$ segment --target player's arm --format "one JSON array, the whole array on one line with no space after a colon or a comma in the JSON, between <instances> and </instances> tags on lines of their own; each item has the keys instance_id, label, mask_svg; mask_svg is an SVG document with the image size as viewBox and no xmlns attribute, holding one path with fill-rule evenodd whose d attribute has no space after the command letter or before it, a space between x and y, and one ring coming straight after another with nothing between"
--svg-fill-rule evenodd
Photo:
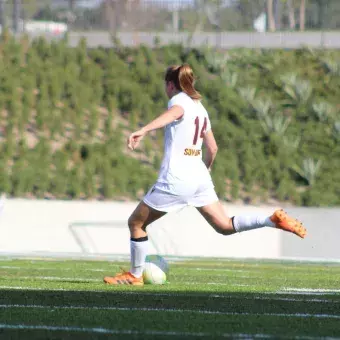
<instances>
[{"instance_id":1,"label":"player's arm","mask_svg":"<svg viewBox=\"0 0 340 340\"><path fill-rule=\"evenodd\" d=\"M178 119L182 118L182 117L184 113L184 109L180 106L176 105L174 106L173 106L158 117L148 124L141 129L145 132L145 134L153 130L155 130L163 127L169 124Z\"/></svg>"},{"instance_id":2,"label":"player's arm","mask_svg":"<svg viewBox=\"0 0 340 340\"><path fill-rule=\"evenodd\" d=\"M131 134L128 139L128 146L132 151L137 147L144 136L149 132L163 127L182 117L184 114L184 110L181 106L175 105L169 109L148 124L141 129Z\"/></svg>"},{"instance_id":3,"label":"player's arm","mask_svg":"<svg viewBox=\"0 0 340 340\"><path fill-rule=\"evenodd\" d=\"M210 171L218 150L218 147L213 133L211 129L205 133L203 140L206 150L204 160L204 162L208 169Z\"/></svg>"}]
</instances>

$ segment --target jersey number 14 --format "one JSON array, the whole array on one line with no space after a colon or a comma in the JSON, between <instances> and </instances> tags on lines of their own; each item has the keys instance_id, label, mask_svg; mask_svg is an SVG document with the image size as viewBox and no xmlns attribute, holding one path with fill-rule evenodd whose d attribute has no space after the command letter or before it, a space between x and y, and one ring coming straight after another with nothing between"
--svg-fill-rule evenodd
<instances>
[{"instance_id":1,"label":"jersey number 14","mask_svg":"<svg viewBox=\"0 0 340 340\"><path fill-rule=\"evenodd\" d=\"M195 119L194 124L195 122L195 132L193 140L193 145L196 145L198 140L199 129L200 125L199 117L197 116ZM207 119L205 116L202 128L200 134L200 138L204 138L204 134L206 130L207 126Z\"/></svg>"}]
</instances>

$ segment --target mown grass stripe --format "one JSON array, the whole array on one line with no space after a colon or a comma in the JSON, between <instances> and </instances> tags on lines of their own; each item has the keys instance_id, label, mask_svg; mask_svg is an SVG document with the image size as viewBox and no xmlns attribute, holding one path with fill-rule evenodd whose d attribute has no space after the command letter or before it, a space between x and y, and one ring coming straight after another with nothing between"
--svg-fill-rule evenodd
<instances>
[{"instance_id":1,"label":"mown grass stripe","mask_svg":"<svg viewBox=\"0 0 340 340\"><path fill-rule=\"evenodd\" d=\"M119 307L97 306L61 306L39 305L30 305L8 304L1 304L0 308L8 309L13 308L28 308L45 309L54 310L59 309L70 310L74 309L75 310L103 310L126 311L132 311L155 312L166 312L202 314L226 315L241 316L263 316L286 317L316 318L325 318L340 319L340 315L326 314L297 313L262 313L240 312L228 312L209 310L188 309L168 308L161 308L139 307Z\"/></svg>"},{"instance_id":2,"label":"mown grass stripe","mask_svg":"<svg viewBox=\"0 0 340 340\"><path fill-rule=\"evenodd\" d=\"M78 332L95 333L108 334L115 335L113 334L130 335L154 335L177 336L186 336L199 337L212 335L209 333L198 332L194 333L188 332L164 331L160 331L146 330L141 331L121 329L121 330L117 329L95 328L78 327L56 326L40 325L32 326L34 325L16 324L0 324L0 329L33 330L63 331L70 332Z\"/></svg>"},{"instance_id":3,"label":"mown grass stripe","mask_svg":"<svg viewBox=\"0 0 340 340\"><path fill-rule=\"evenodd\" d=\"M253 296L249 297L245 296L239 297L232 295L224 294L220 294L212 293L214 294L204 293L199 294L189 293L184 294L174 293L145 292L141 291L136 292L126 291L122 291L114 290L114 293L125 295L153 296L180 297L200 297L221 299L221 298L225 299L256 300L285 301L298 302L316 302L325 303L336 304L340 303L340 300L328 299L319 299L317 298L307 299L303 297L299 298L279 297L271 296L275 294L271 293L265 292L261 293L261 294L269 296ZM23 290L32 291L51 291L82 292L88 292L88 290L81 290L62 288L47 288L39 287L17 286L0 286L0 290L3 289ZM100 293L107 293L109 290L99 290L91 289L91 292ZM286 294L285 292L280 294Z\"/></svg>"},{"instance_id":4,"label":"mown grass stripe","mask_svg":"<svg viewBox=\"0 0 340 340\"><path fill-rule=\"evenodd\" d=\"M139 331L127 329L110 329L99 327L92 328L86 327L64 326L35 325L15 324L0 324L0 329L21 330L39 330L54 331L77 332L92 333L112 335L135 335L166 336L189 337L221 337L237 339L276 339L277 335L263 334L231 333L219 333L197 332L164 331L148 330ZM306 336L280 336L281 339L309 340L320 339L320 337ZM322 337L323 340L339 340L339 338L329 337Z\"/></svg>"},{"instance_id":5,"label":"mown grass stripe","mask_svg":"<svg viewBox=\"0 0 340 340\"><path fill-rule=\"evenodd\" d=\"M219 333L197 332L162 331L147 330L141 331L123 329L119 330L117 329L95 328L75 327L39 325L37 326L20 324L14 325L0 324L0 329L29 330L40 330L55 331L78 332L95 333L113 335L141 335L166 336L189 337L221 337L237 339L276 339L277 335L263 334L232 333ZM280 335L281 339L310 340L320 339L320 337L315 336L286 336ZM339 340L340 338L330 337L322 337L323 340Z\"/></svg>"}]
</instances>

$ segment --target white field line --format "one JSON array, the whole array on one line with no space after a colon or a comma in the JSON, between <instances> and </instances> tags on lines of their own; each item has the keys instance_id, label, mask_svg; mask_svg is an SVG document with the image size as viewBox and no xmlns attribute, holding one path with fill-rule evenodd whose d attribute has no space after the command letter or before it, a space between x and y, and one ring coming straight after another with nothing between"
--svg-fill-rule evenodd
<instances>
[{"instance_id":1,"label":"white field line","mask_svg":"<svg viewBox=\"0 0 340 340\"><path fill-rule=\"evenodd\" d=\"M212 285L224 285L231 286L244 287L248 287L253 285L250 284L240 284L234 283L236 284L232 283L221 283L209 282L205 284Z\"/></svg>"},{"instance_id":2,"label":"white field line","mask_svg":"<svg viewBox=\"0 0 340 340\"><path fill-rule=\"evenodd\" d=\"M181 284L192 285L203 285L201 284L212 285L229 286L238 286L242 287L244 286L248 287L253 285L249 284L245 284L229 283L225 283L207 282L200 283L194 282L180 282Z\"/></svg>"},{"instance_id":3,"label":"white field line","mask_svg":"<svg viewBox=\"0 0 340 340\"><path fill-rule=\"evenodd\" d=\"M33 270L40 271L38 270L55 271L61 271L59 270L66 271L73 271L76 269L74 268L52 268L44 267L40 267L38 268L29 268L29 270ZM28 270L28 267L14 266L0 266L0 269L15 269L20 270L18 269ZM83 269L84 271L103 272L107 272L112 270L112 268L108 269ZM112 267L116 268L119 266L117 265L112 265Z\"/></svg>"},{"instance_id":4,"label":"white field line","mask_svg":"<svg viewBox=\"0 0 340 340\"><path fill-rule=\"evenodd\" d=\"M339 296L339 293L335 292L334 293L330 292L329 293L313 292L295 292L281 291L276 292L279 294L283 294L295 296L297 295L302 296L300 295L307 296L324 296L335 295Z\"/></svg>"},{"instance_id":5,"label":"white field line","mask_svg":"<svg viewBox=\"0 0 340 340\"><path fill-rule=\"evenodd\" d=\"M241 275L233 276L231 277L229 273L224 273L226 274L213 274L214 277L232 278L239 279L239 278L254 279L259 278L259 276L253 276ZM178 274L178 275L186 277L198 277L191 274L184 273L182 274Z\"/></svg>"},{"instance_id":6,"label":"white field line","mask_svg":"<svg viewBox=\"0 0 340 340\"><path fill-rule=\"evenodd\" d=\"M35 279L50 281L67 281L86 282L100 282L104 281L102 279L84 278L67 277L49 276L35 276L31 275L33 276L23 276L15 277L15 279L24 280L37 280ZM202 283L192 282L179 282L182 284L195 285L206 284L211 285L232 286L253 286L250 284L238 284L228 283L220 282L222 283L212 282L206 282Z\"/></svg>"},{"instance_id":7,"label":"white field line","mask_svg":"<svg viewBox=\"0 0 340 340\"><path fill-rule=\"evenodd\" d=\"M218 315L241 316L262 316L285 317L310 318L325 319L323 318L336 319L340 319L340 315L326 314L295 313L261 313L239 312L229 312L217 311L205 310L189 309L167 308L136 307L118 307L96 306L55 306L33 305L7 304L0 305L0 309L24 308L41 309L47 309L51 311L59 309L64 310L103 310L126 311L132 311L155 312L182 313L204 314L209 315Z\"/></svg>"},{"instance_id":8,"label":"white field line","mask_svg":"<svg viewBox=\"0 0 340 340\"><path fill-rule=\"evenodd\" d=\"M219 333L197 332L162 331L146 330L140 331L125 329L120 330L101 328L102 327L95 328L75 327L55 326L41 325L33 326L35 325L15 324L0 324L0 329L32 330L62 331L71 332L97 333L111 335L150 335L186 337L210 337L214 336L219 337L223 337L237 339L274 339L278 337L274 335L264 334L229 333ZM280 336L280 338L302 340L315 340L320 339L320 337L304 336ZM339 340L339 338L329 337L323 337L322 340Z\"/></svg>"},{"instance_id":9,"label":"white field line","mask_svg":"<svg viewBox=\"0 0 340 340\"><path fill-rule=\"evenodd\" d=\"M1 287L0 285L0 289L20 290L35 291L59 291L78 292L89 292L87 291L96 292L105 292L105 290L75 290L63 288L51 288L53 289L47 288L37 287L19 286L10 286L2 285Z\"/></svg>"},{"instance_id":10,"label":"white field line","mask_svg":"<svg viewBox=\"0 0 340 340\"><path fill-rule=\"evenodd\" d=\"M230 272L234 273L236 272L240 272L244 273L246 272L250 272L252 271L244 270L220 269L221 268L219 268L185 268L185 270L204 271L215 271ZM42 267L39 267L35 268L30 268L30 270L34 270L39 271L39 270L54 271L73 271L76 269L74 268L54 268ZM28 268L27 267L15 266L0 266L0 269L17 269L28 270ZM84 271L103 272L108 272L112 270L112 268L107 268L109 269L83 269ZM254 276L243 276L246 278L254 278ZM112 265L113 269L114 268L120 267L117 265ZM227 275L220 274L216 275L225 277ZM187 275L189 276L191 274L180 274L183 275Z\"/></svg>"},{"instance_id":11,"label":"white field line","mask_svg":"<svg viewBox=\"0 0 340 340\"><path fill-rule=\"evenodd\" d=\"M37 279L49 281L62 281L66 280L67 281L86 282L103 282L103 280L101 279L83 278L67 277L63 277L45 276L19 276L12 279L25 280L35 280Z\"/></svg>"},{"instance_id":12,"label":"white field line","mask_svg":"<svg viewBox=\"0 0 340 340\"><path fill-rule=\"evenodd\" d=\"M84 282L101 282L104 280L100 279L86 278L82 278L76 277L78 278L70 277L66 277L44 276L35 276L31 275L33 276L23 276L15 277L15 279L24 280L35 280L40 279L38 280L55 281L65 281ZM212 282L205 282L201 283L193 282L180 282L180 284L195 285L205 284L210 285L231 286L243 286L247 287L250 286L254 286L251 284L246 284L228 283L220 282L222 283Z\"/></svg>"},{"instance_id":13,"label":"white field line","mask_svg":"<svg viewBox=\"0 0 340 340\"><path fill-rule=\"evenodd\" d=\"M102 282L102 279L84 278L67 277L51 276L20 276L15 279L26 280L36 280L57 281L61 281L86 282ZM286 293L291 294L292 292L296 294L319 294L336 293L340 293L340 289L323 289L293 288L283 288L283 291L277 293ZM232 286L238 286L242 287L242 286L246 287L253 286L252 284L241 284L225 283L207 282L203 284L209 285ZM202 283L190 282L182 282L180 283L191 285L198 285Z\"/></svg>"},{"instance_id":14,"label":"white field line","mask_svg":"<svg viewBox=\"0 0 340 340\"><path fill-rule=\"evenodd\" d=\"M241 287L248 287L253 285L250 284L240 284L234 283L236 284L232 283L221 283L209 282L205 284L210 285L224 285L228 286Z\"/></svg>"},{"instance_id":15,"label":"white field line","mask_svg":"<svg viewBox=\"0 0 340 340\"><path fill-rule=\"evenodd\" d=\"M187 267L189 268L184 268L185 270L204 271L213 271L232 272L252 272L249 270L232 269L224 268L211 268L191 267ZM59 270L72 271L76 269L74 268L67 267L59 268L39 267L35 268L32 269L36 270ZM26 269L27 271L27 267L17 266L0 266L0 269ZM85 269L83 270L90 271L103 271L112 270L109 268L107 269ZM116 267L114 268L119 267L119 265L115 265L113 264L109 266Z\"/></svg>"},{"instance_id":16,"label":"white field line","mask_svg":"<svg viewBox=\"0 0 340 340\"><path fill-rule=\"evenodd\" d=\"M170 293L146 292L138 291L139 292L125 291L115 291L115 293L119 293L121 295L128 295L151 296L184 297L182 296L191 297L202 297L222 299L235 299L258 300L283 301L298 302L312 302L337 304L340 303L340 300L324 299L315 299L297 298L277 297L273 295L278 293L267 292L261 293L264 295L268 295L268 297L261 296L241 297L235 297L231 295L215 294L208 294L192 293L188 294ZM19 286L9 286L1 285L0 289L18 290L37 291L50 291L55 292L59 291L74 292L81 292L85 293L89 291L99 293L107 293L108 290L95 289L87 290L79 290L63 288L43 288L39 287Z\"/></svg>"},{"instance_id":17,"label":"white field line","mask_svg":"<svg viewBox=\"0 0 340 340\"><path fill-rule=\"evenodd\" d=\"M185 270L205 271L217 271L234 272L241 272L243 273L247 272L247 273L252 271L248 270L237 269L221 268L206 268L198 267L195 267L191 268L185 268Z\"/></svg>"},{"instance_id":18,"label":"white field line","mask_svg":"<svg viewBox=\"0 0 340 340\"><path fill-rule=\"evenodd\" d=\"M303 293L313 293L311 294L318 293L340 293L340 289L322 289L304 288L293 288L287 287L282 289L285 292Z\"/></svg>"},{"instance_id":19,"label":"white field line","mask_svg":"<svg viewBox=\"0 0 340 340\"><path fill-rule=\"evenodd\" d=\"M35 280L40 279L38 280L53 281L65 281L88 282L103 282L103 280L101 279L82 278L76 277L71 277L49 276L35 276L31 275L33 276L19 276L14 279L23 280ZM180 282L181 284L192 285L197 285L204 284L208 285L227 286L252 286L250 285L244 284L239 284L225 283L223 282L219 283L215 282L205 282L201 283L195 282Z\"/></svg>"},{"instance_id":20,"label":"white field line","mask_svg":"<svg viewBox=\"0 0 340 340\"><path fill-rule=\"evenodd\" d=\"M0 266L1 269L23 269L23 267L9 266Z\"/></svg>"}]
</instances>

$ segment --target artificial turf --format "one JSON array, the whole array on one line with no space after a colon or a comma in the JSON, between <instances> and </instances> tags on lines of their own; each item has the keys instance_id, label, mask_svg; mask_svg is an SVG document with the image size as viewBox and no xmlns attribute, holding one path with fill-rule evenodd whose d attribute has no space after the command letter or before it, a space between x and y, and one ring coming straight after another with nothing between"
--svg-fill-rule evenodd
<instances>
[{"instance_id":1,"label":"artificial turf","mask_svg":"<svg viewBox=\"0 0 340 340\"><path fill-rule=\"evenodd\" d=\"M104 276L116 273L120 266L128 268L128 264L123 262L38 259L16 259L2 258L0 262L0 339L138 339L193 339L210 338L253 339L257 338L286 339L303 339L340 338L340 264L284 261L203 259L179 261L171 261L167 285L147 285L140 287L105 285L102 280Z\"/></svg>"}]
</instances>

